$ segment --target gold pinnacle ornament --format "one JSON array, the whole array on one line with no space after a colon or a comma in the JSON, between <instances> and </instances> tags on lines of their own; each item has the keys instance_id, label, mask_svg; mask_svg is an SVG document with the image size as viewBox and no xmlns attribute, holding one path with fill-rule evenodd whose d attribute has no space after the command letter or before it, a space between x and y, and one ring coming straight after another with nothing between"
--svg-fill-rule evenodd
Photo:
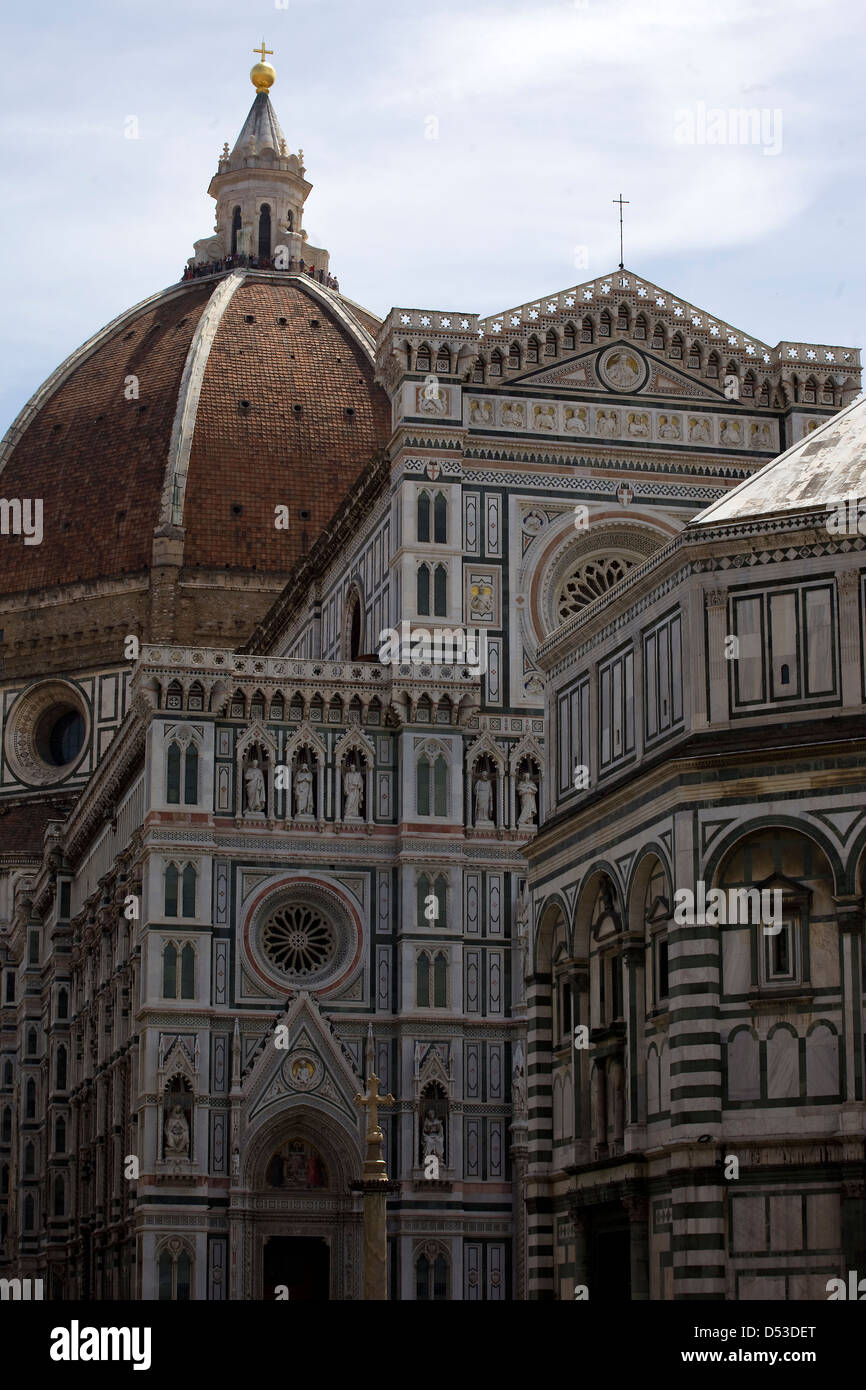
<instances>
[{"instance_id":1,"label":"gold pinnacle ornament","mask_svg":"<svg viewBox=\"0 0 866 1390\"><path fill-rule=\"evenodd\" d=\"M254 48L253 52L260 55L261 60L252 67L250 74L250 79L259 94L266 94L274 83L276 75L273 66L264 61L267 54L273 55L273 50L268 50L263 40L260 48Z\"/></svg>"}]
</instances>

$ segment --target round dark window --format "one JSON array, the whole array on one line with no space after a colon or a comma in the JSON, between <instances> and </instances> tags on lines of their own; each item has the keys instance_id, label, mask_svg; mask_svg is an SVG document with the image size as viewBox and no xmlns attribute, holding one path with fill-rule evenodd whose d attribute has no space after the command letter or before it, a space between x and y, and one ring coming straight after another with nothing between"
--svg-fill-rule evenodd
<instances>
[{"instance_id":1,"label":"round dark window","mask_svg":"<svg viewBox=\"0 0 866 1390\"><path fill-rule=\"evenodd\" d=\"M85 724L81 713L71 706L61 707L55 706L44 714L37 727L35 743L38 754L42 760L50 766L63 767L75 760L83 745L85 734Z\"/></svg>"}]
</instances>

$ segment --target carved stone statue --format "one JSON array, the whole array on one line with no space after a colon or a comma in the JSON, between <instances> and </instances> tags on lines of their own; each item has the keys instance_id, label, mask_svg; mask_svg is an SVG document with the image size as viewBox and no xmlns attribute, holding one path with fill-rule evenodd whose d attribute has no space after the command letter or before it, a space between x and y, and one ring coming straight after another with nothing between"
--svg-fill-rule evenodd
<instances>
[{"instance_id":1,"label":"carved stone statue","mask_svg":"<svg viewBox=\"0 0 866 1390\"><path fill-rule=\"evenodd\" d=\"M710 443L710 430L708 420L701 418L696 418L689 421L689 441L697 443Z\"/></svg>"},{"instance_id":2,"label":"carved stone statue","mask_svg":"<svg viewBox=\"0 0 866 1390\"><path fill-rule=\"evenodd\" d=\"M180 1105L175 1104L171 1109L164 1126L165 1142L165 1154L177 1157L188 1157L189 1153L190 1132L188 1123Z\"/></svg>"},{"instance_id":3,"label":"carved stone statue","mask_svg":"<svg viewBox=\"0 0 866 1390\"><path fill-rule=\"evenodd\" d=\"M678 416L673 416L669 417L662 415L659 419L659 435L662 440L681 440L681 431Z\"/></svg>"},{"instance_id":4,"label":"carved stone statue","mask_svg":"<svg viewBox=\"0 0 866 1390\"><path fill-rule=\"evenodd\" d=\"M518 820L519 825L535 824L537 813L537 800L538 786L527 769L518 784L517 788L520 799L520 810Z\"/></svg>"},{"instance_id":5,"label":"carved stone statue","mask_svg":"<svg viewBox=\"0 0 866 1390\"><path fill-rule=\"evenodd\" d=\"M433 1109L429 1108L423 1123L421 1135L422 1143L422 1155L425 1159L431 1154L436 1156L440 1161L444 1162L444 1128L441 1121L437 1118Z\"/></svg>"},{"instance_id":6,"label":"carved stone statue","mask_svg":"<svg viewBox=\"0 0 866 1390\"><path fill-rule=\"evenodd\" d=\"M295 812L296 816L311 816L313 812L313 778L308 764L304 762L299 764L294 780L294 790Z\"/></svg>"},{"instance_id":7,"label":"carved stone statue","mask_svg":"<svg viewBox=\"0 0 866 1390\"><path fill-rule=\"evenodd\" d=\"M246 812L263 813L265 809L265 780L257 760L253 759L244 774Z\"/></svg>"},{"instance_id":8,"label":"carved stone statue","mask_svg":"<svg viewBox=\"0 0 866 1390\"><path fill-rule=\"evenodd\" d=\"M343 786L345 802L344 807L344 819L356 819L361 817L361 806L364 786L363 775L355 764L350 764L344 775Z\"/></svg>"},{"instance_id":9,"label":"carved stone statue","mask_svg":"<svg viewBox=\"0 0 866 1390\"><path fill-rule=\"evenodd\" d=\"M483 768L476 782L475 789L475 824L490 824L492 820L491 814L492 810L492 786L487 769Z\"/></svg>"},{"instance_id":10,"label":"carved stone statue","mask_svg":"<svg viewBox=\"0 0 866 1390\"><path fill-rule=\"evenodd\" d=\"M515 1118L524 1115L526 1111L526 1084L523 1045L519 1040L515 1046L512 1075L512 1109Z\"/></svg>"},{"instance_id":11,"label":"carved stone statue","mask_svg":"<svg viewBox=\"0 0 866 1390\"><path fill-rule=\"evenodd\" d=\"M568 432L586 434L588 429L587 422L587 415L586 408L581 408L576 411L572 409L566 409L565 416L565 430Z\"/></svg>"}]
</instances>

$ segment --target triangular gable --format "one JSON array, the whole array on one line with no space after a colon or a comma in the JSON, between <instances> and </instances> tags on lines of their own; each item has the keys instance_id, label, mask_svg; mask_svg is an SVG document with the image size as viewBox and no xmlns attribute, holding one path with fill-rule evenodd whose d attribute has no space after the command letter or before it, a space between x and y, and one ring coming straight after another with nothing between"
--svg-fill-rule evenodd
<instances>
[{"instance_id":1,"label":"triangular gable","mask_svg":"<svg viewBox=\"0 0 866 1390\"><path fill-rule=\"evenodd\" d=\"M282 1015L274 1021L272 1038L266 1042L242 1084L248 1121L253 1122L272 1109L284 1109L287 1102L294 1100L326 1109L353 1128L360 1127L359 1112L353 1098L363 1087L362 1082L314 1000L306 991L301 991ZM277 1037L286 1041L286 1047L276 1046Z\"/></svg>"},{"instance_id":2,"label":"triangular gable","mask_svg":"<svg viewBox=\"0 0 866 1390\"><path fill-rule=\"evenodd\" d=\"M554 322L578 319L582 313L607 308L613 315L620 300L625 296L630 296L651 321L659 316L676 322L686 337L693 328L701 331L717 342L720 355L728 347L744 350L757 361L770 362L769 345L631 271L624 268L480 320L479 332L507 343L509 331L532 325L547 327Z\"/></svg>"}]
</instances>

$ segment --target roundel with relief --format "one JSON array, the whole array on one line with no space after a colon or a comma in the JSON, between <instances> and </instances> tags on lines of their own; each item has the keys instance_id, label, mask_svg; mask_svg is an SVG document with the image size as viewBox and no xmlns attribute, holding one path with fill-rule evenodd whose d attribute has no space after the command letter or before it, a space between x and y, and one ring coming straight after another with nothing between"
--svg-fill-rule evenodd
<instances>
[{"instance_id":1,"label":"roundel with relief","mask_svg":"<svg viewBox=\"0 0 866 1390\"><path fill-rule=\"evenodd\" d=\"M597 362L598 372L601 379L611 390L625 392L639 391L646 383L648 375L648 365L642 355L629 345L618 345L610 348L600 355Z\"/></svg>"}]
</instances>

